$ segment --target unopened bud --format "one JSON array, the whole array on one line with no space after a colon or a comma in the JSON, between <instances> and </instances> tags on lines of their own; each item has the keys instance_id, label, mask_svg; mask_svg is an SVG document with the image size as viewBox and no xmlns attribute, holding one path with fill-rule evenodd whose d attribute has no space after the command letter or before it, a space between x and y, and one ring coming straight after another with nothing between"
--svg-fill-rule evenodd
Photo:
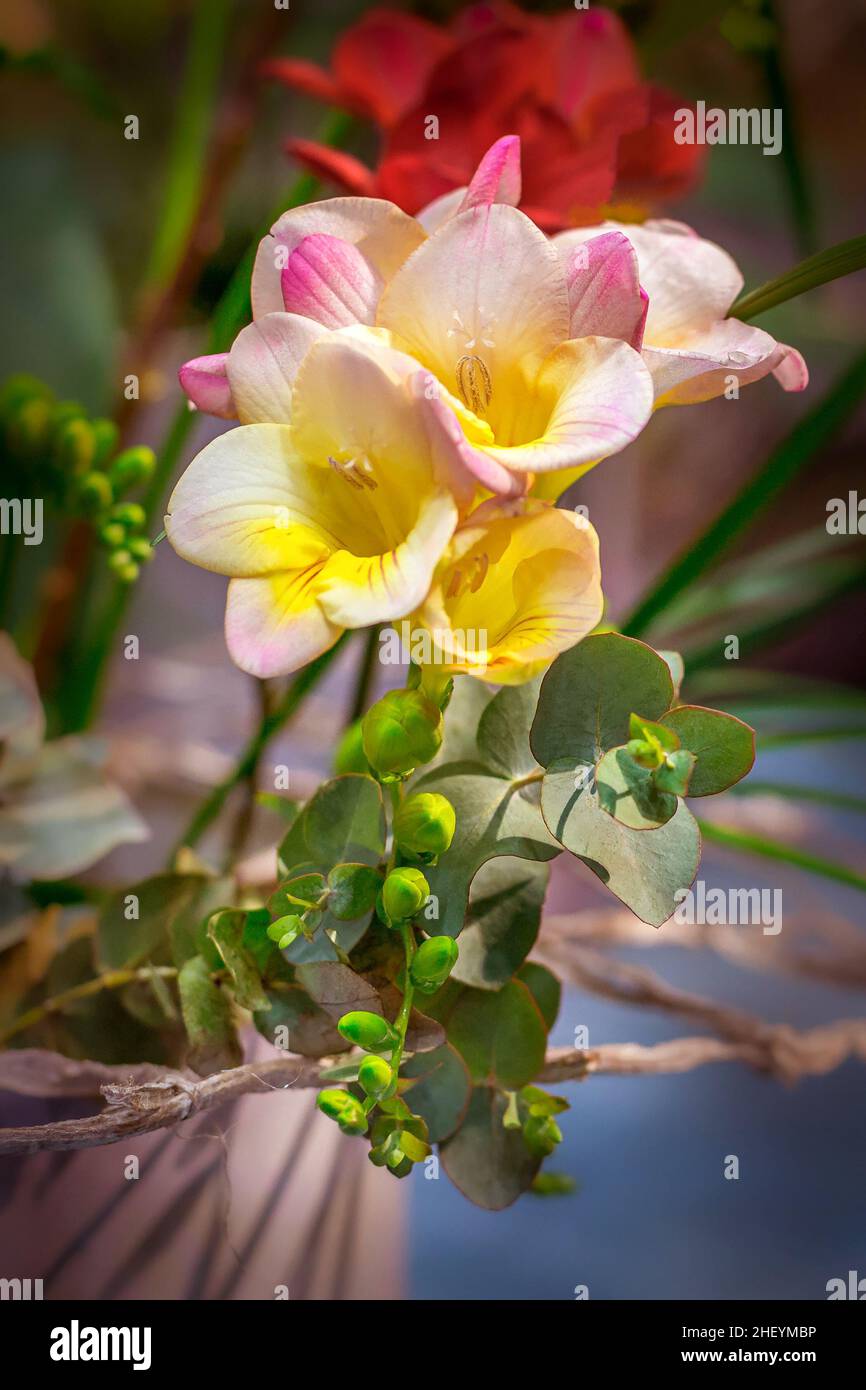
<instances>
[{"instance_id":1,"label":"unopened bud","mask_svg":"<svg viewBox=\"0 0 866 1390\"><path fill-rule=\"evenodd\" d=\"M399 1039L396 1030L382 1016L366 1011L353 1011L341 1016L337 1026L341 1036L349 1042L368 1051L374 1051L392 1046Z\"/></svg>"},{"instance_id":2,"label":"unopened bud","mask_svg":"<svg viewBox=\"0 0 866 1390\"><path fill-rule=\"evenodd\" d=\"M442 715L438 707L419 690L390 691L367 712L362 723L363 750L371 766L382 778L397 778L406 776L417 766L431 761L439 750L442 740Z\"/></svg>"},{"instance_id":3,"label":"unopened bud","mask_svg":"<svg viewBox=\"0 0 866 1390\"><path fill-rule=\"evenodd\" d=\"M420 911L429 896L429 886L423 874L417 869L406 866L392 870L388 875L382 889L382 903L388 917L392 922L397 923L410 919Z\"/></svg>"},{"instance_id":4,"label":"unopened bud","mask_svg":"<svg viewBox=\"0 0 866 1390\"><path fill-rule=\"evenodd\" d=\"M365 1093L373 1099L380 1100L387 1094L393 1083L393 1073L389 1063L379 1056L371 1055L363 1059L358 1070L358 1081Z\"/></svg>"},{"instance_id":5,"label":"unopened bud","mask_svg":"<svg viewBox=\"0 0 866 1390\"><path fill-rule=\"evenodd\" d=\"M456 818L453 806L445 797L437 793L419 793L408 798L398 809L394 822L394 831L398 846L403 851L418 855L439 856L449 848L456 828Z\"/></svg>"},{"instance_id":6,"label":"unopened bud","mask_svg":"<svg viewBox=\"0 0 866 1390\"><path fill-rule=\"evenodd\" d=\"M459 950L457 942L451 937L445 935L431 938L423 942L415 954L410 969L410 976L413 983L424 993L432 993L442 985L449 976L458 958Z\"/></svg>"}]
</instances>

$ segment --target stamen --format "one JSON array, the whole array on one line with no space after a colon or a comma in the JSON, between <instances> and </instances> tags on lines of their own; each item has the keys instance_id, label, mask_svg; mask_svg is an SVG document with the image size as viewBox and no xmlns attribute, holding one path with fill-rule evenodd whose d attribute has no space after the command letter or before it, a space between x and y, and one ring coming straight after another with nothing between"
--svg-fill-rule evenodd
<instances>
[{"instance_id":1,"label":"stamen","mask_svg":"<svg viewBox=\"0 0 866 1390\"><path fill-rule=\"evenodd\" d=\"M461 356L456 365L456 378L459 392L465 403L475 414L480 415L488 406L492 397L492 381L488 368L481 358L474 354Z\"/></svg>"}]
</instances>

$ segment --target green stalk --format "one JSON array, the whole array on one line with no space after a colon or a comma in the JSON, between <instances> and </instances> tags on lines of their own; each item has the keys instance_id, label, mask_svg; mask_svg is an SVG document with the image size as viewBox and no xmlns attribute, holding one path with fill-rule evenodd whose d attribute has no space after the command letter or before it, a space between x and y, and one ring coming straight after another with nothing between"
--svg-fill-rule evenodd
<instances>
[{"instance_id":1,"label":"green stalk","mask_svg":"<svg viewBox=\"0 0 866 1390\"><path fill-rule=\"evenodd\" d=\"M169 153L162 212L145 275L145 291L153 290L170 283L187 245L195 217L206 164L207 147L232 10L231 0L200 0L194 10L190 32L188 56Z\"/></svg>"},{"instance_id":2,"label":"green stalk","mask_svg":"<svg viewBox=\"0 0 866 1390\"><path fill-rule=\"evenodd\" d=\"M71 1004L93 996L105 990L121 988L136 981L148 981L155 975L163 979L175 978L178 970L174 967L149 965L139 968L121 969L103 974L77 985L49 998L20 1014L0 1032L0 1046L5 1046L9 1040L36 1025L49 1015L61 1012Z\"/></svg>"},{"instance_id":3,"label":"green stalk","mask_svg":"<svg viewBox=\"0 0 866 1390\"><path fill-rule=\"evenodd\" d=\"M732 794L739 796L769 795L800 802L810 802L831 808L866 814L866 797L857 796L809 786L760 781L749 778L731 789Z\"/></svg>"},{"instance_id":4,"label":"green stalk","mask_svg":"<svg viewBox=\"0 0 866 1390\"><path fill-rule=\"evenodd\" d=\"M729 312L731 316L744 321L749 321L757 316L814 288L862 269L866 266L866 235L860 235L813 255L782 275L743 295L734 303Z\"/></svg>"},{"instance_id":5,"label":"green stalk","mask_svg":"<svg viewBox=\"0 0 866 1390\"><path fill-rule=\"evenodd\" d=\"M726 552L797 476L814 455L850 418L866 391L866 354L864 350L824 397L770 456L766 463L700 537L684 550L621 625L620 630L629 636L642 636L675 599Z\"/></svg>"},{"instance_id":6,"label":"green stalk","mask_svg":"<svg viewBox=\"0 0 866 1390\"><path fill-rule=\"evenodd\" d=\"M866 892L866 877L843 865L751 833L699 819L698 824L705 839L721 846L789 864L820 876Z\"/></svg>"},{"instance_id":7,"label":"green stalk","mask_svg":"<svg viewBox=\"0 0 866 1390\"><path fill-rule=\"evenodd\" d=\"M765 0L764 9L776 32L776 40L763 51L763 65L769 107L780 110L782 117L782 137L781 164L785 175L792 216L801 252L807 254L813 251L816 243L816 211L801 146L799 125L794 108L782 53L782 37L777 5L771 0Z\"/></svg>"}]
</instances>

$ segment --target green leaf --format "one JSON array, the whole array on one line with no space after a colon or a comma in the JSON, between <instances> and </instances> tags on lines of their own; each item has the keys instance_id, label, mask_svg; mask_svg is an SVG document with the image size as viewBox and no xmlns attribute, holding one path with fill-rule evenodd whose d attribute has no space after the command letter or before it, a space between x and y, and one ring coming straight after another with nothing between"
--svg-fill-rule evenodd
<instances>
[{"instance_id":1,"label":"green leaf","mask_svg":"<svg viewBox=\"0 0 866 1390\"><path fill-rule=\"evenodd\" d=\"M353 921L371 912L375 904L377 894L383 882L383 875L378 869L362 864L339 864L330 871L327 880L329 889L328 910L339 921Z\"/></svg>"},{"instance_id":2,"label":"green leaf","mask_svg":"<svg viewBox=\"0 0 866 1390\"><path fill-rule=\"evenodd\" d=\"M300 986L279 982L270 986L266 992L267 1008L254 1013L254 1022L258 1032L272 1044L303 1056L327 1056L348 1050L348 1045L338 1032L332 1020L325 1011L317 1006Z\"/></svg>"},{"instance_id":3,"label":"green leaf","mask_svg":"<svg viewBox=\"0 0 866 1390\"><path fill-rule=\"evenodd\" d=\"M189 1065L200 1075L206 1076L240 1064L243 1054L233 1021L230 995L212 977L208 962L200 955L188 959L179 971L178 984L182 1015L190 1045Z\"/></svg>"},{"instance_id":4,"label":"green leaf","mask_svg":"<svg viewBox=\"0 0 866 1390\"><path fill-rule=\"evenodd\" d=\"M677 891L688 887L696 875L700 854L700 836L696 821L682 801L671 819L658 829L635 830L621 824L601 808L597 791L584 783L575 785L575 769L569 766L559 769L554 763L542 783L542 810L549 828L565 847L579 858L641 919L658 927L675 912Z\"/></svg>"},{"instance_id":5,"label":"green leaf","mask_svg":"<svg viewBox=\"0 0 866 1390\"><path fill-rule=\"evenodd\" d=\"M371 778L358 774L347 774L324 783L300 813L280 845L279 858L281 874L287 878L303 871L327 874L334 865L347 861L376 865L383 855L385 846L385 825L381 789Z\"/></svg>"},{"instance_id":6,"label":"green leaf","mask_svg":"<svg viewBox=\"0 0 866 1390\"><path fill-rule=\"evenodd\" d=\"M628 751L630 745L609 750L600 760L596 773L596 792L600 806L607 814L626 826L639 830L656 828L667 823L677 811L677 797L657 788L653 771L636 763Z\"/></svg>"},{"instance_id":7,"label":"green leaf","mask_svg":"<svg viewBox=\"0 0 866 1390\"><path fill-rule=\"evenodd\" d=\"M673 687L669 665L646 644L613 632L590 636L557 658L544 678L530 735L532 751L542 766L569 761L575 766L593 766L607 750L628 740L631 714L639 709L646 720L657 720L671 706Z\"/></svg>"},{"instance_id":8,"label":"green leaf","mask_svg":"<svg viewBox=\"0 0 866 1390\"><path fill-rule=\"evenodd\" d=\"M214 969L223 964L206 934L207 921L218 908L225 906L233 891L229 880L201 875L166 873L142 881L113 895L100 916L97 931L98 956L102 969L116 969L137 965L158 951L179 966L195 955L204 954Z\"/></svg>"},{"instance_id":9,"label":"green leaf","mask_svg":"<svg viewBox=\"0 0 866 1390\"><path fill-rule=\"evenodd\" d=\"M748 321L776 306L819 286L862 269L866 266L866 235L860 235L835 245L808 258L795 267L752 291L741 295L731 308L730 315L743 321Z\"/></svg>"},{"instance_id":10,"label":"green leaf","mask_svg":"<svg viewBox=\"0 0 866 1390\"><path fill-rule=\"evenodd\" d=\"M348 862L375 867L380 861L385 851L385 820L381 789L371 778L357 774L346 774L323 784L303 809L285 837L279 849L280 872L287 878L314 873L327 875L335 865ZM366 919L344 923L326 909L321 926L312 944L300 939L289 948L288 957L295 962L338 959L337 947L346 954L357 944L367 927Z\"/></svg>"},{"instance_id":11,"label":"green leaf","mask_svg":"<svg viewBox=\"0 0 866 1390\"><path fill-rule=\"evenodd\" d=\"M441 1147L440 1154L444 1169L455 1186L472 1202L486 1210L502 1210L513 1204L531 1185L540 1167L541 1160L530 1153L519 1130L506 1129L502 1123L507 1103L501 1093L488 1086L474 1088L465 1120L456 1133Z\"/></svg>"},{"instance_id":12,"label":"green leaf","mask_svg":"<svg viewBox=\"0 0 866 1390\"><path fill-rule=\"evenodd\" d=\"M866 392L866 352L862 352L807 416L801 419L787 438L779 445L756 475L740 491L729 505L700 536L691 540L676 560L654 585L622 626L626 633L636 635L646 632L657 618L745 532L849 418ZM578 651L594 638L590 638L573 651Z\"/></svg>"},{"instance_id":13,"label":"green leaf","mask_svg":"<svg viewBox=\"0 0 866 1390\"><path fill-rule=\"evenodd\" d=\"M246 910L230 909L215 914L210 920L207 927L208 935L215 945L231 976L237 1003L251 1012L267 1008L267 1000L256 961L244 945L244 938L247 915Z\"/></svg>"},{"instance_id":14,"label":"green leaf","mask_svg":"<svg viewBox=\"0 0 866 1390\"><path fill-rule=\"evenodd\" d=\"M669 711L661 721L676 733L683 748L695 755L696 762L689 781L688 796L699 797L720 793L745 777L753 765L755 756L755 732L750 726L729 714L692 705L683 705Z\"/></svg>"},{"instance_id":15,"label":"green leaf","mask_svg":"<svg viewBox=\"0 0 866 1390\"><path fill-rule=\"evenodd\" d=\"M384 1011L379 994L369 983L348 966L340 963L324 961L302 963L296 967L297 981L313 1001L336 1022L346 1013L358 1010L383 1015Z\"/></svg>"},{"instance_id":16,"label":"green leaf","mask_svg":"<svg viewBox=\"0 0 866 1390\"><path fill-rule=\"evenodd\" d=\"M458 1128L467 1110L472 1089L466 1065L457 1051L448 1043L431 1051L414 1055L402 1067L400 1075L413 1083L403 1094L409 1105L427 1124L430 1140L435 1143L444 1141Z\"/></svg>"},{"instance_id":17,"label":"green leaf","mask_svg":"<svg viewBox=\"0 0 866 1390\"><path fill-rule=\"evenodd\" d=\"M457 936L463 928L470 885L481 866L497 856L509 856L541 862L554 858L560 850L546 829L536 800L537 790L533 786L519 787L514 782L493 774L478 763L457 763L436 769L413 785L413 791L436 791L447 797L455 809L458 829L451 846L436 866L425 867L425 876L441 913L436 926L440 933Z\"/></svg>"},{"instance_id":18,"label":"green leaf","mask_svg":"<svg viewBox=\"0 0 866 1390\"><path fill-rule=\"evenodd\" d=\"M529 990L541 1013L548 1033L554 1025L559 1012L562 990L561 983L549 969L535 962L526 962L519 971L517 977Z\"/></svg>"},{"instance_id":19,"label":"green leaf","mask_svg":"<svg viewBox=\"0 0 866 1390\"><path fill-rule=\"evenodd\" d=\"M724 847L741 851L801 868L817 875L861 890L866 892L866 876L847 866L752 833L701 819L698 823L705 839Z\"/></svg>"},{"instance_id":20,"label":"green leaf","mask_svg":"<svg viewBox=\"0 0 866 1390\"><path fill-rule=\"evenodd\" d=\"M549 871L545 864L522 859L503 857L489 861L480 868L472 883L465 924L460 936L458 959L451 977L480 989L497 989L508 982L519 968L534 944L538 933Z\"/></svg>"},{"instance_id":21,"label":"green leaf","mask_svg":"<svg viewBox=\"0 0 866 1390\"><path fill-rule=\"evenodd\" d=\"M526 985L514 979L497 992L481 991L466 987L456 994L445 1018L439 1018L445 1025L448 1039L462 1055L473 1081L499 1084L505 1089L517 1089L533 1079L543 1065L547 1032L540 1010Z\"/></svg>"},{"instance_id":22,"label":"green leaf","mask_svg":"<svg viewBox=\"0 0 866 1390\"><path fill-rule=\"evenodd\" d=\"M530 747L529 734L538 701L542 681L540 677L520 685L505 688L498 692L482 711L477 727L477 748L480 759L493 773L512 779L518 779L534 772L538 765Z\"/></svg>"}]
</instances>

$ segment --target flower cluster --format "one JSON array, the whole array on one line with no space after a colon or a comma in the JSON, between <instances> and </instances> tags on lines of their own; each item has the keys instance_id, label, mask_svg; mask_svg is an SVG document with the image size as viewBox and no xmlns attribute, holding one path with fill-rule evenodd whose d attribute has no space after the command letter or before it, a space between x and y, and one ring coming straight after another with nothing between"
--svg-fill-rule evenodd
<instances>
[{"instance_id":1,"label":"flower cluster","mask_svg":"<svg viewBox=\"0 0 866 1390\"><path fill-rule=\"evenodd\" d=\"M617 15L595 8L552 15L529 14L502 0L462 9L447 29L412 15L375 8L338 39L330 73L303 59L276 59L265 65L268 76L375 123L381 132L382 154L375 172L350 155L307 140L291 139L286 148L306 167L351 193L386 198L410 213L467 183L476 164L500 132L513 129L523 140L527 169L521 207L548 232L612 215L641 215L690 189L700 169L701 147L674 143L673 113L687 105L668 91L641 80L631 39Z\"/></svg>"},{"instance_id":2,"label":"flower cluster","mask_svg":"<svg viewBox=\"0 0 866 1390\"><path fill-rule=\"evenodd\" d=\"M725 316L743 281L728 254L680 224L664 222L571 230L549 239L517 206L521 195L520 138L508 135L491 146L462 196L413 219L385 200L333 199L286 212L260 244L252 276L253 319L226 354L192 360L181 369L181 384L197 407L242 424L208 445L184 474L171 497L165 529L176 550L192 562L230 577L225 634L237 664L260 677L296 670L332 645L343 630L403 619L432 634L443 672L472 672L498 684L524 681L596 627L602 611L597 535L584 518L552 503L576 477L635 439L656 406L704 400L723 392L732 373L740 385L774 372L788 390L806 385L801 356L761 331ZM484 651L466 651L466 633L485 632Z\"/></svg>"}]
</instances>

